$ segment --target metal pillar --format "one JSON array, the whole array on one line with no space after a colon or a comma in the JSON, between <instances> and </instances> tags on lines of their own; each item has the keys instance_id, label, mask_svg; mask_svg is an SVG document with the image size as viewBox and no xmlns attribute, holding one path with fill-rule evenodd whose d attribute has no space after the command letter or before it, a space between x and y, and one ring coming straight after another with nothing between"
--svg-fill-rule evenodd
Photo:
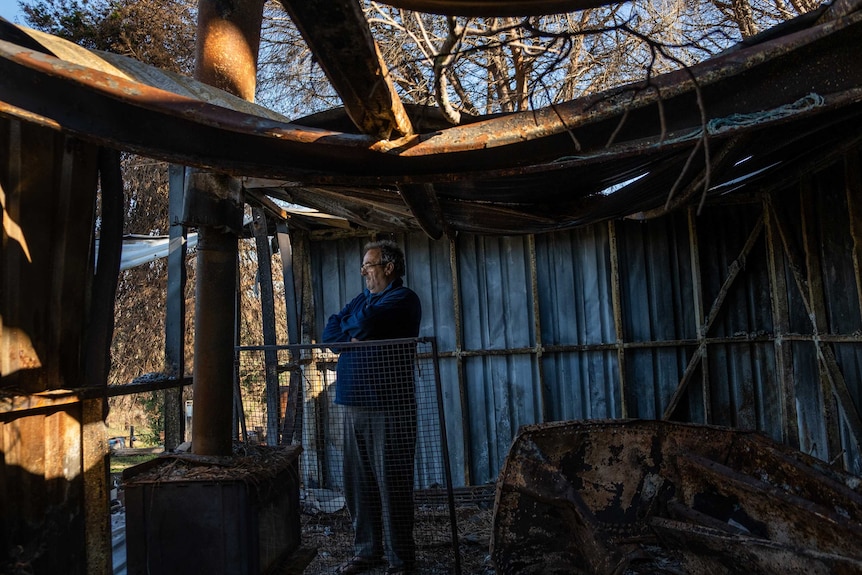
<instances>
[{"instance_id":1,"label":"metal pillar","mask_svg":"<svg viewBox=\"0 0 862 575\"><path fill-rule=\"evenodd\" d=\"M241 231L243 202L241 188L238 179L195 171L191 176L185 204L186 222L199 228L196 276L194 387L195 413L192 424L192 452L203 455L232 455L231 436L233 397L233 363L236 273L237 269L237 234ZM264 0L200 0L198 4L198 21L195 78L251 101L254 97L257 59Z\"/></svg>"},{"instance_id":2,"label":"metal pillar","mask_svg":"<svg viewBox=\"0 0 862 575\"><path fill-rule=\"evenodd\" d=\"M194 399L193 436L193 453L208 455L231 455L231 428L233 399L234 295L235 280L237 272L237 239L235 235L208 226L200 228L197 251L197 278L195 316Z\"/></svg>"}]
</instances>

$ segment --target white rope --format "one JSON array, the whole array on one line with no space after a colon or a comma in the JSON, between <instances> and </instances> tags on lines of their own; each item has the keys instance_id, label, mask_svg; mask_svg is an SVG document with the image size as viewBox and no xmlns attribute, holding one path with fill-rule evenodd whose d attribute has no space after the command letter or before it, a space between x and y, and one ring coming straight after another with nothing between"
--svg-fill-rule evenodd
<instances>
[{"instance_id":1,"label":"white rope","mask_svg":"<svg viewBox=\"0 0 862 575\"><path fill-rule=\"evenodd\" d=\"M738 127L747 127L788 117L823 106L825 101L823 97L815 93L811 93L790 104L769 110L745 114L733 114L727 117L710 120L707 125L707 132L711 135L719 134Z\"/></svg>"},{"instance_id":2,"label":"white rope","mask_svg":"<svg viewBox=\"0 0 862 575\"><path fill-rule=\"evenodd\" d=\"M717 135L737 129L775 121L802 113L824 105L825 99L818 94L812 92L792 103L767 110L743 114L732 114L726 117L711 119L706 126L706 133L710 136ZM657 142L651 147L656 147L699 139L704 136L704 129L700 128L674 138ZM616 151L606 151L596 154L586 155L564 156L552 161L551 163L559 163L590 159L616 155Z\"/></svg>"}]
</instances>

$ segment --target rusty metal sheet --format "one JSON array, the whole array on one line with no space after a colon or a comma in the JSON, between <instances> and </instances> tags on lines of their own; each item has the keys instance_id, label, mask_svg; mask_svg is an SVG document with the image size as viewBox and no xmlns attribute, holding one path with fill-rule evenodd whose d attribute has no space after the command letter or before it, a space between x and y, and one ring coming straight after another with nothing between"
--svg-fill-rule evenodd
<instances>
[{"instance_id":1,"label":"rusty metal sheet","mask_svg":"<svg viewBox=\"0 0 862 575\"><path fill-rule=\"evenodd\" d=\"M499 478L495 509L492 558L498 573L653 573L660 564L674 572L712 574L735 573L859 573L862 568L862 494L860 478L829 468L826 463L776 443L758 433L691 424L632 420L557 423L525 427L516 437Z\"/></svg>"},{"instance_id":2,"label":"rusty metal sheet","mask_svg":"<svg viewBox=\"0 0 862 575\"><path fill-rule=\"evenodd\" d=\"M0 23L0 38L30 49L54 56L65 62L72 63L156 88L218 106L287 123L289 119L281 114L253 103L231 93L187 76L156 68L129 57L104 51L87 49L56 36L37 30L21 26L11 26Z\"/></svg>"},{"instance_id":3,"label":"rusty metal sheet","mask_svg":"<svg viewBox=\"0 0 862 575\"><path fill-rule=\"evenodd\" d=\"M752 135L747 144L733 149L712 172L713 187L746 175L744 167L759 164L765 178L791 161L795 166L801 149L805 158L850 144L862 121L862 43L856 41L862 28L862 11L838 19L773 35L722 54L691 69L651 78L651 90L635 84L541 110L506 115L393 140L291 123L256 112L253 103L233 110L231 101L213 102L193 96L199 89L165 90L152 85L170 85L153 79L161 71L123 69L125 77L68 62L0 40L0 113L69 132L99 143L174 162L241 176L281 179L289 183L296 202L319 206L326 202L342 203L344 215L357 214L354 224L387 229L393 215L400 223L397 230L421 226L406 207L397 187L433 184L433 195L424 198L441 213L423 224L435 235L444 230L490 233L525 233L567 228L639 212L649 214L662 206L678 174L685 197L697 202L701 196L695 184L710 158L694 152L703 135L702 111L709 121L706 134L715 149L740 134ZM352 189L376 189L386 217L362 216L364 206ZM660 108L672 110L662 131ZM622 186L633 174L650 176ZM109 62L120 69L121 58ZM740 160L755 158L739 168Z\"/></svg>"},{"instance_id":4,"label":"rusty metal sheet","mask_svg":"<svg viewBox=\"0 0 862 575\"><path fill-rule=\"evenodd\" d=\"M86 476L98 476L98 469L85 467L83 436L85 432L81 422L82 402L43 404L37 412L0 414L0 451L4 463L0 467L0 507L3 511L4 528L0 533L0 543L9 555L4 556L3 565L22 572L84 574L85 570ZM102 516L102 523L106 522L107 514Z\"/></svg>"},{"instance_id":5,"label":"rusty metal sheet","mask_svg":"<svg viewBox=\"0 0 862 575\"><path fill-rule=\"evenodd\" d=\"M30 124L0 119L0 207L7 222L4 228L14 230L0 248L0 267L6 276L17 280L0 290L0 350L7 355L0 363L0 375L3 387L13 387L26 392L40 392L56 387L73 388L82 386L90 303L89 287L93 274L92 239L97 183L97 152L96 147L58 132L41 129Z\"/></svg>"},{"instance_id":6,"label":"rusty metal sheet","mask_svg":"<svg viewBox=\"0 0 862 575\"><path fill-rule=\"evenodd\" d=\"M673 72L651 79L654 89L642 90L633 85L540 110L517 113L400 140L380 141L369 137L280 123L218 107L46 56L3 42L0 46L0 69L10 80L1 85L2 113L16 115L28 112L42 116L51 125L147 152L218 166L247 175L278 177L301 176L304 181L326 182L343 175L379 179L422 181L494 175L487 171L499 170L501 174L559 169L559 164L578 163L600 152L603 157L632 145L641 150L661 143L656 106L660 95L664 106L673 110L661 149L673 147L675 137L696 141L701 125L694 84L698 83L710 119L788 105L816 90L825 100L801 109L784 108L781 121L858 101L862 74L856 65L862 52L855 39L862 28L862 13L856 13L838 23L828 23L759 45L729 52L686 71ZM164 124L171 120L193 135L169 139L162 124L157 135L146 129L147 123L160 121ZM619 143L609 147L609 138L626 110L629 116L619 135ZM720 134L735 133L755 128L751 125L725 125ZM106 123L117 107L129 114L124 122ZM218 155L214 140L226 145L231 157ZM53 85L67 88L60 107ZM805 50L819 53L818 58L804 59ZM198 148L191 142L214 137ZM780 77L784 90L772 89ZM580 152L574 147L572 135L580 142ZM237 144L223 141L230 135ZM70 111L69 101L79 104Z\"/></svg>"}]
</instances>

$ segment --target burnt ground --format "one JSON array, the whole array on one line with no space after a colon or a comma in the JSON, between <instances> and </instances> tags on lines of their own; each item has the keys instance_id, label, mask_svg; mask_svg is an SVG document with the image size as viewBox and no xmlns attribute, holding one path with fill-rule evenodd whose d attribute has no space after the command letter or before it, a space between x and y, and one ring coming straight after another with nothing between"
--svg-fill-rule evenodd
<instances>
[{"instance_id":1,"label":"burnt ground","mask_svg":"<svg viewBox=\"0 0 862 575\"><path fill-rule=\"evenodd\" d=\"M352 556L352 530L348 513L343 508L333 512L323 512L309 505L303 505L301 517L301 544L304 551L310 551L314 556L302 571L290 571L311 575L331 574L342 563ZM456 559L447 505L421 505L417 507L415 531L417 546L417 566L419 575L445 575L456 573ZM465 503L456 501L456 511L460 565L460 572L465 575L493 575L494 571L490 563L489 548L493 510L493 501L473 501ZM382 575L385 571L385 565L366 572L371 575Z\"/></svg>"}]
</instances>

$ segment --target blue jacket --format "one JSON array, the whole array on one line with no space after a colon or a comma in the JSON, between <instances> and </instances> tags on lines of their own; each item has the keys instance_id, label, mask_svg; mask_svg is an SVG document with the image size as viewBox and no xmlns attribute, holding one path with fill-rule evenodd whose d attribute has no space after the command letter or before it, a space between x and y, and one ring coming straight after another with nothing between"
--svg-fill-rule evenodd
<instances>
[{"instance_id":1,"label":"blue jacket","mask_svg":"<svg viewBox=\"0 0 862 575\"><path fill-rule=\"evenodd\" d=\"M415 345L409 345L361 347L333 349L340 352L337 368L336 394L335 403L345 405L385 408L394 403L413 402ZM345 306L339 313L330 316L322 336L323 343L337 343L350 342L353 337L361 341L418 337L421 318L421 303L416 293L404 286L402 278L397 278L379 294L372 294L366 289Z\"/></svg>"}]
</instances>

